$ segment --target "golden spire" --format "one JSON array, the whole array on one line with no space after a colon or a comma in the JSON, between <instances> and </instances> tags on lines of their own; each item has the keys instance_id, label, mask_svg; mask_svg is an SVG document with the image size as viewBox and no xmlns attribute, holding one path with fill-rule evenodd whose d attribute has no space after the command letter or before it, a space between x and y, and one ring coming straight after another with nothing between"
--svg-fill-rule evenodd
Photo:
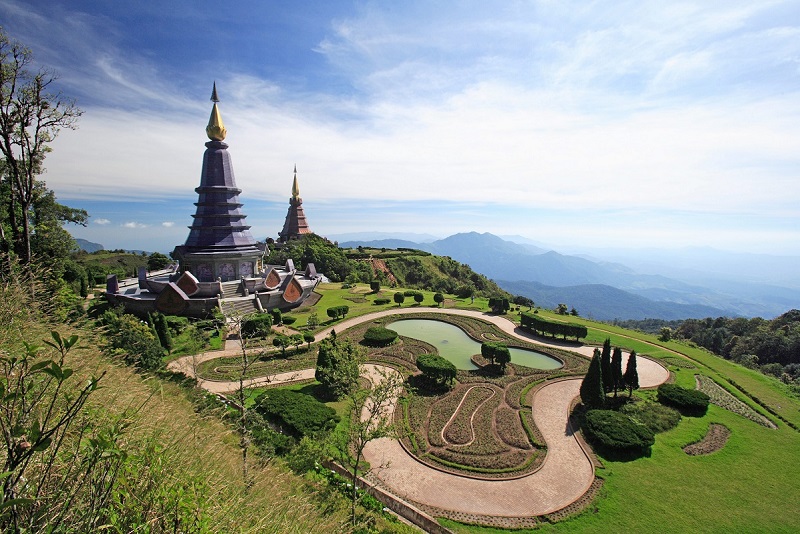
<instances>
[{"instance_id":1,"label":"golden spire","mask_svg":"<svg viewBox=\"0 0 800 534\"><path fill-rule=\"evenodd\" d=\"M300 194L299 192L299 188L297 178L297 173L296 166L295 164L294 171L294 177L292 189L292 198L298 198Z\"/></svg>"},{"instance_id":2,"label":"golden spire","mask_svg":"<svg viewBox=\"0 0 800 534\"><path fill-rule=\"evenodd\" d=\"M206 133L210 140L215 141L222 141L226 138L227 131L223 123L217 104L219 101L217 94L216 85L214 81L211 99L212 102L214 102L210 117L209 122L206 128Z\"/></svg>"}]
</instances>

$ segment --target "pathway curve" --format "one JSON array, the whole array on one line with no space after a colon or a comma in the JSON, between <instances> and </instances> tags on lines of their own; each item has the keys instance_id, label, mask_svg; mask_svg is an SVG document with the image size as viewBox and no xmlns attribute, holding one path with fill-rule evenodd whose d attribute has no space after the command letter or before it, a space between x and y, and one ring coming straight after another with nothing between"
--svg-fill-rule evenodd
<instances>
[{"instance_id":1,"label":"pathway curve","mask_svg":"<svg viewBox=\"0 0 800 534\"><path fill-rule=\"evenodd\" d=\"M400 497L449 511L490 516L533 517L557 511L577 500L588 490L594 479L594 465L573 434L568 417L572 401L579 393L581 378L554 381L537 390L532 400L533 418L547 445L547 454L540 468L529 475L511 480L478 480L436 470L418 461L395 440L384 438L369 443L363 454L373 467L379 466L373 472L390 491ZM318 340L326 337L334 328L343 331L358 324L390 315L426 312L476 317L496 325L504 331L526 341L563 348L591 357L595 347L589 346L572 347L556 342L546 343L522 331L512 322L504 317L466 310L427 308L401 308L381 311L346 320L319 333ZM655 387L668 379L669 372L656 362L645 358L638 358L637 365L641 387ZM238 382L217 382L202 380L201 386L211 391L224 392L238 389ZM192 374L191 355L171 362L170 368ZM237 352L226 345L227 350L203 355L204 359ZM284 374L298 380L306 371L313 377L312 370ZM270 377L270 383L278 383L288 379L279 375ZM259 378L244 383L253 386ZM623 354L623 363L625 367L628 354Z\"/></svg>"}]
</instances>

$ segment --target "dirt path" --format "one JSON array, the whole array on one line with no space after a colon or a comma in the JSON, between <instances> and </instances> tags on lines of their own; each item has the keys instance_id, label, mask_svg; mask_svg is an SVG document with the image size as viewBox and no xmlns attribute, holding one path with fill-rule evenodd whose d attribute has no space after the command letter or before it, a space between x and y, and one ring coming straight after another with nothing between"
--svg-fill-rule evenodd
<instances>
[{"instance_id":1,"label":"dirt path","mask_svg":"<svg viewBox=\"0 0 800 534\"><path fill-rule=\"evenodd\" d=\"M588 490L594 479L593 463L574 435L568 420L570 405L579 392L581 379L564 379L547 384L536 392L532 400L533 418L547 445L547 455L541 467L530 475L512 480L477 480L435 470L416 460L395 440L385 438L369 443L365 450L365 457L373 467L380 466L372 472L386 488L400 497L449 511L490 516L531 517L546 514L564 508L579 498ZM476 317L490 322L510 334L526 341L563 348L591 357L594 346L574 346L557 342L544 342L519 329L514 323L504 317L484 314L476 311L414 307L385 310L346 320L319 333L316 339L323 339L334 329L342 331L358 324L390 315L426 312ZM641 388L654 387L667 380L669 372L657 362L640 357L637 362ZM313 377L314 369L244 381L247 388L267 382L272 384ZM236 390L239 382L220 382L201 380L200 385L210 391L222 393ZM224 355L239 354L237 342L227 342L225 350L207 353L195 358L194 364ZM171 361L169 368L193 376L192 356ZM369 365L365 371L372 376L377 366ZM623 354L624 367L629 354Z\"/></svg>"}]
</instances>

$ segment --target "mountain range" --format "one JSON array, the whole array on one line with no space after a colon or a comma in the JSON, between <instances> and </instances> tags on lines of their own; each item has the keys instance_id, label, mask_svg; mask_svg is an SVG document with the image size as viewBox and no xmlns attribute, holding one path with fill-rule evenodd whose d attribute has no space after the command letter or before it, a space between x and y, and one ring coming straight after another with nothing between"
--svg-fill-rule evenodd
<instances>
[{"instance_id":1,"label":"mountain range","mask_svg":"<svg viewBox=\"0 0 800 534\"><path fill-rule=\"evenodd\" d=\"M551 308L560 303L576 308L581 315L603 320L656 318L669 320L718 316L774 317L793 308L800 308L800 283L794 269L800 258L734 253L704 249L630 251L620 250L609 251L595 250L579 255L563 254L518 236L510 236L505 239L489 233L468 232L432 241L417 241L384 235L379 239L338 240L341 247L413 248L452 258L491 278L510 293L531 298L540 306ZM629 260L624 263L613 259Z\"/></svg>"}]
</instances>

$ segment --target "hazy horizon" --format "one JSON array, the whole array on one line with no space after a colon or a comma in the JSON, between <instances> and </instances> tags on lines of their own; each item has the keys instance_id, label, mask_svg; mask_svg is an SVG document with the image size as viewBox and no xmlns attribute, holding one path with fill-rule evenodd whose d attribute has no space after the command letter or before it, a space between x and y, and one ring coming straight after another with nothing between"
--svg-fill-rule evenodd
<instances>
[{"instance_id":1,"label":"hazy horizon","mask_svg":"<svg viewBox=\"0 0 800 534\"><path fill-rule=\"evenodd\" d=\"M3 30L32 49L38 62L60 72L59 88L85 111L77 131L62 131L45 162L47 184L64 204L89 210L89 228L68 227L74 235L113 248L167 250L186 241L199 183L211 86L216 81L237 182L254 238L276 237L286 213L295 164L310 228L323 236L366 231L427 233L442 236L471 231L524 236L539 242L589 248L698 247L786 256L800 256L800 128L800 14L791 1L706 3L617 2L612 5L520 1L502 6L477 2L383 4L379 2L243 2L221 7L215 2L162 2L36 1L0 0Z\"/></svg>"}]
</instances>

